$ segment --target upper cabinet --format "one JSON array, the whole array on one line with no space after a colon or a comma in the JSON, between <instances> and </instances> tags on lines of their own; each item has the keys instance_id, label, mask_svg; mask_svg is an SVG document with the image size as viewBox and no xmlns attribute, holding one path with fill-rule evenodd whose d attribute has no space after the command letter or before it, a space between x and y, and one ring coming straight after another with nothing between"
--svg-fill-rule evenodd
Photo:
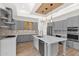
<instances>
[{"instance_id":1,"label":"upper cabinet","mask_svg":"<svg viewBox=\"0 0 79 59\"><path fill-rule=\"evenodd\" d=\"M79 27L79 16L73 16L75 17L71 17L67 19L55 22L54 23L54 30L67 30L67 27Z\"/></svg>"},{"instance_id":2,"label":"upper cabinet","mask_svg":"<svg viewBox=\"0 0 79 59\"><path fill-rule=\"evenodd\" d=\"M79 22L78 19L79 21L79 16L74 17L72 19L73 25L71 26L75 27L78 27L79 26Z\"/></svg>"},{"instance_id":3,"label":"upper cabinet","mask_svg":"<svg viewBox=\"0 0 79 59\"><path fill-rule=\"evenodd\" d=\"M60 28L60 22L58 21L54 23L54 30L59 30Z\"/></svg>"},{"instance_id":4,"label":"upper cabinet","mask_svg":"<svg viewBox=\"0 0 79 59\"><path fill-rule=\"evenodd\" d=\"M54 30L66 30L67 29L66 20L62 20L60 21L54 22Z\"/></svg>"},{"instance_id":5,"label":"upper cabinet","mask_svg":"<svg viewBox=\"0 0 79 59\"><path fill-rule=\"evenodd\" d=\"M79 22L78 19L79 21L79 16L73 16L75 17L68 18L67 21L67 27L78 27L79 26Z\"/></svg>"}]
</instances>

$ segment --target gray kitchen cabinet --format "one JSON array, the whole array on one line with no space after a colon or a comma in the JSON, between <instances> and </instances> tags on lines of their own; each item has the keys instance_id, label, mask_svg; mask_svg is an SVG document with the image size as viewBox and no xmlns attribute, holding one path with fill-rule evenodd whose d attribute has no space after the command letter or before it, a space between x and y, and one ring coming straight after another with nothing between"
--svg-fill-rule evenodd
<instances>
[{"instance_id":1,"label":"gray kitchen cabinet","mask_svg":"<svg viewBox=\"0 0 79 59\"><path fill-rule=\"evenodd\" d=\"M72 26L74 27L78 27L79 25L78 26L79 23L78 18L79 16L74 16L76 17L72 17L72 24L73 22Z\"/></svg>"},{"instance_id":2,"label":"gray kitchen cabinet","mask_svg":"<svg viewBox=\"0 0 79 59\"><path fill-rule=\"evenodd\" d=\"M79 50L79 42L73 42L73 47L78 50Z\"/></svg>"},{"instance_id":3,"label":"gray kitchen cabinet","mask_svg":"<svg viewBox=\"0 0 79 59\"><path fill-rule=\"evenodd\" d=\"M67 27L72 27L73 26L73 22L71 18L68 18L67 21Z\"/></svg>"},{"instance_id":4,"label":"gray kitchen cabinet","mask_svg":"<svg viewBox=\"0 0 79 59\"><path fill-rule=\"evenodd\" d=\"M62 20L62 21L61 25L62 23L62 29L60 30L67 30L67 21L66 20Z\"/></svg>"},{"instance_id":5,"label":"gray kitchen cabinet","mask_svg":"<svg viewBox=\"0 0 79 59\"><path fill-rule=\"evenodd\" d=\"M72 48L79 50L79 42L71 41L67 41L67 47Z\"/></svg>"},{"instance_id":6,"label":"gray kitchen cabinet","mask_svg":"<svg viewBox=\"0 0 79 59\"><path fill-rule=\"evenodd\" d=\"M54 29L55 27L55 30L59 30L60 25L59 27L59 21L58 21L54 23L55 25Z\"/></svg>"},{"instance_id":7,"label":"gray kitchen cabinet","mask_svg":"<svg viewBox=\"0 0 79 59\"><path fill-rule=\"evenodd\" d=\"M66 25L66 22L65 24L64 20L59 21L55 22L55 28L54 26L55 30L65 30L66 28L65 29Z\"/></svg>"},{"instance_id":8,"label":"gray kitchen cabinet","mask_svg":"<svg viewBox=\"0 0 79 59\"><path fill-rule=\"evenodd\" d=\"M67 19L67 27L78 27L79 25L79 16L73 16L75 17L71 17Z\"/></svg>"},{"instance_id":9,"label":"gray kitchen cabinet","mask_svg":"<svg viewBox=\"0 0 79 59\"><path fill-rule=\"evenodd\" d=\"M58 30L62 30L62 21L58 21L58 27L57 25L58 29L57 27Z\"/></svg>"},{"instance_id":10,"label":"gray kitchen cabinet","mask_svg":"<svg viewBox=\"0 0 79 59\"><path fill-rule=\"evenodd\" d=\"M18 35L17 38L17 42L23 42L32 41L32 37L33 39L32 35Z\"/></svg>"},{"instance_id":11,"label":"gray kitchen cabinet","mask_svg":"<svg viewBox=\"0 0 79 59\"><path fill-rule=\"evenodd\" d=\"M69 48L73 48L73 41L67 41L67 45Z\"/></svg>"}]
</instances>

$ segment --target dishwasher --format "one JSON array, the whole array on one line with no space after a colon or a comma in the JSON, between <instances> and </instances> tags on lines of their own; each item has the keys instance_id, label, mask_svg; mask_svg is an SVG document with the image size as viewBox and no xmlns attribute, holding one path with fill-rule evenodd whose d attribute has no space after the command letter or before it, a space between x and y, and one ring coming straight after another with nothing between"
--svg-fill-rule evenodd
<instances>
[{"instance_id":1,"label":"dishwasher","mask_svg":"<svg viewBox=\"0 0 79 59\"><path fill-rule=\"evenodd\" d=\"M39 39L39 51L41 56L44 56L44 41L43 41Z\"/></svg>"}]
</instances>

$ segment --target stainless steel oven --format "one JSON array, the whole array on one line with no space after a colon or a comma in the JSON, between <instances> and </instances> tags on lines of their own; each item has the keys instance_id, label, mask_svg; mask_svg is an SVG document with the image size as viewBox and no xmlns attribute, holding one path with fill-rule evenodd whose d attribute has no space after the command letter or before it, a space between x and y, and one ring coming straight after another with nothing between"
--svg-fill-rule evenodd
<instances>
[{"instance_id":1,"label":"stainless steel oven","mask_svg":"<svg viewBox=\"0 0 79 59\"><path fill-rule=\"evenodd\" d=\"M78 36L79 37L78 33L79 35L78 31L78 27L68 27L67 30L67 39L69 40L78 41L79 40Z\"/></svg>"},{"instance_id":2,"label":"stainless steel oven","mask_svg":"<svg viewBox=\"0 0 79 59\"><path fill-rule=\"evenodd\" d=\"M68 40L72 40L77 41L78 39L78 35L71 34L67 34L67 36Z\"/></svg>"},{"instance_id":3,"label":"stainless steel oven","mask_svg":"<svg viewBox=\"0 0 79 59\"><path fill-rule=\"evenodd\" d=\"M67 31L72 32L77 32L78 31L78 27L69 27L68 26Z\"/></svg>"}]
</instances>

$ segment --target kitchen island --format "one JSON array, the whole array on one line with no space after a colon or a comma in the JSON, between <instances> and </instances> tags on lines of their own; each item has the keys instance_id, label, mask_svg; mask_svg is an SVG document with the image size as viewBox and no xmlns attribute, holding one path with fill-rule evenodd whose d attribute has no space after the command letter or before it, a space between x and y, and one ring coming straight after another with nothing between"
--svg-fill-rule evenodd
<instances>
[{"instance_id":1,"label":"kitchen island","mask_svg":"<svg viewBox=\"0 0 79 59\"><path fill-rule=\"evenodd\" d=\"M68 39L64 38L60 38L53 36L39 36L35 35L37 36L34 35L34 41L35 39L34 43L34 47L38 49L36 50L40 50L39 51L42 56L49 56L58 55L58 42L63 42L63 55L65 55L66 51L66 40ZM35 43L35 41L36 41L36 42ZM36 43L37 42L39 43Z\"/></svg>"}]
</instances>

